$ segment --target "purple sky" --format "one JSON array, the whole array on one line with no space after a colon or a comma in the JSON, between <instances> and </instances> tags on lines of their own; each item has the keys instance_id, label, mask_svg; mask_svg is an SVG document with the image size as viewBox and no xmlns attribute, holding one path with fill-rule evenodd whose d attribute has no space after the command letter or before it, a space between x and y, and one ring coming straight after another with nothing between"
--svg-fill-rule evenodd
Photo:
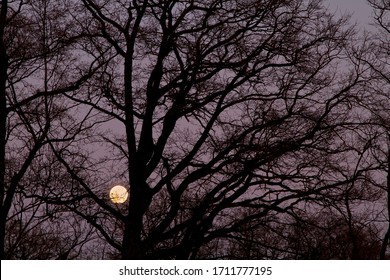
<instances>
[{"instance_id":1,"label":"purple sky","mask_svg":"<svg viewBox=\"0 0 390 280\"><path fill-rule=\"evenodd\" d=\"M337 11L341 14L345 12L349 12L353 13L352 22L358 22L359 26L367 28L369 23L372 23L372 8L368 5L367 0L325 0L324 3L329 2L329 10Z\"/></svg>"}]
</instances>

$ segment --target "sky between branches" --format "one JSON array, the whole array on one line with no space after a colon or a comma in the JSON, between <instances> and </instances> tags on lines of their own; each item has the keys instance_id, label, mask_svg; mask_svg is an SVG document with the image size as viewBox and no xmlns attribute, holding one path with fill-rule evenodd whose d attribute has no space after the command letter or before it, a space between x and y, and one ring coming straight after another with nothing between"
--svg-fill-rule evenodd
<instances>
[{"instance_id":1,"label":"sky between branches","mask_svg":"<svg viewBox=\"0 0 390 280\"><path fill-rule=\"evenodd\" d=\"M329 11L337 11L337 14L349 13L353 13L351 20L352 23L357 23L359 28L364 29L364 28L368 29L370 23L373 23L372 12L372 8L368 4L367 0L328 0L323 3L329 2Z\"/></svg>"}]
</instances>

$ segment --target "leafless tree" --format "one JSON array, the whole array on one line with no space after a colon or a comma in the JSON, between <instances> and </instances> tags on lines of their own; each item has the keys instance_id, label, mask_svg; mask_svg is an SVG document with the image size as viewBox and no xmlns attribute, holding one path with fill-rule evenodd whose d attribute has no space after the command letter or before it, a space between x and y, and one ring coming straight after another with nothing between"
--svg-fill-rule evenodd
<instances>
[{"instance_id":1,"label":"leafless tree","mask_svg":"<svg viewBox=\"0 0 390 280\"><path fill-rule=\"evenodd\" d=\"M382 246L380 252L380 259L388 258L390 243L390 169L390 165L389 157L390 153L389 142L389 125L390 121L389 116L389 109L388 102L389 98L388 91L390 82L389 77L389 67L390 63L389 58L389 33L390 35L389 22L390 6L387 1L379 0L367 0L373 9L373 13L374 23L378 28L373 36L374 43L372 48L375 49L375 63L371 60L366 61L377 75L376 85L372 87L372 92L375 92L376 98L372 101L371 111L378 128L383 134L387 136L387 140L383 141L378 153L377 160L382 162L385 167L384 169L387 174L386 183L383 189L387 194L384 202L385 208L383 217L386 221L386 228L384 229Z\"/></svg>"},{"instance_id":2,"label":"leafless tree","mask_svg":"<svg viewBox=\"0 0 390 280\"><path fill-rule=\"evenodd\" d=\"M246 229L235 235L235 242L228 243L225 257L233 259L377 259L381 244L380 230L365 217L361 217L361 220L355 220L353 224L354 230L353 238L350 233L350 226L343 216L332 210L325 208L315 213L313 212L303 212L298 219L288 217L265 221L261 227L254 227Z\"/></svg>"},{"instance_id":3,"label":"leafless tree","mask_svg":"<svg viewBox=\"0 0 390 280\"><path fill-rule=\"evenodd\" d=\"M10 1L2 0L1 4L0 29L0 158L0 199L1 203L0 226L0 258L55 258L55 250L60 248L51 247L52 251L43 253L44 247L40 246L45 243L47 249L56 244L69 252L58 251L57 257L72 254L71 249L84 242L85 235L80 234L83 224L75 224L64 230L65 223L58 228L52 222L54 216L47 212L48 208L44 201L31 195L39 193L38 182L48 181L50 175L45 167L50 160L45 160L47 154L48 139L54 139L58 126L65 127L73 108L70 103L65 103L62 94L66 92L76 90L100 68L101 61L85 55L87 61L79 61L78 55L82 55L82 49L76 47L83 35L77 32L69 1L53 1L49 0L29 1ZM69 244L62 243L68 238ZM37 162L45 163L38 167ZM67 231L73 231L65 237ZM72 52L68 51L72 45Z\"/></svg>"},{"instance_id":4,"label":"leafless tree","mask_svg":"<svg viewBox=\"0 0 390 280\"><path fill-rule=\"evenodd\" d=\"M97 228L106 241L119 251L124 259L149 258L189 258L206 257L207 248L217 248L216 256L226 254L226 247L217 245L232 241L245 229L265 226L267 217L284 216L298 217L302 209L308 212L335 201L346 203L345 196L374 182L373 175L378 166L367 158L367 140L362 135L366 111L361 102L371 94L364 90L370 77L369 67L355 57L359 54L353 29L347 27L346 20L333 17L318 0L264 1L260 0L208 1L175 0L169 1L103 1L83 0L78 9L84 17L83 33L100 34L91 37L91 53L117 55L82 90L64 94L72 101L81 104L95 113L101 124L86 141L84 149L52 146L53 153L72 177L90 196L83 212L78 204L70 207ZM114 205L107 200L107 188L116 181L126 182L130 188L130 199L126 205ZM108 149L106 153L88 155L88 145Z\"/></svg>"},{"instance_id":5,"label":"leafless tree","mask_svg":"<svg viewBox=\"0 0 390 280\"><path fill-rule=\"evenodd\" d=\"M371 115L377 76L369 61L368 42L358 37L345 18L337 18L327 11L321 0L268 1L264 0L172 0L114 1L84 0L80 1L50 0L9 2L3 0L1 9L0 84L1 143L0 147L2 248L6 247L10 258L111 258L136 259L251 258L360 258L371 256L378 250L376 218L382 211L376 207L383 197L383 163L380 159L383 135L377 128L380 122ZM108 197L109 187L119 183L129 188L130 198L125 204L113 204ZM332 255L330 247L340 245L340 236L327 237L334 229L346 233L349 246ZM27 244L33 244L34 236L37 244L54 244L55 250L32 253ZM337 213L337 219L318 221L328 213ZM91 242L97 242L99 252L86 253L91 247ZM306 233L306 242L289 242ZM66 240L58 231L68 232L75 238ZM364 207L370 208L369 214L362 213Z\"/></svg>"}]
</instances>

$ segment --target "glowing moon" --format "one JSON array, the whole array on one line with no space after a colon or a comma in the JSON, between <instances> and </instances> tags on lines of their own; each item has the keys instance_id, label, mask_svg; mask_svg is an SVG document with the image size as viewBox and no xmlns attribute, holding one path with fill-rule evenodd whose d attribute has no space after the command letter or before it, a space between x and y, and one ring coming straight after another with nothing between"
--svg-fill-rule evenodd
<instances>
[{"instance_id":1,"label":"glowing moon","mask_svg":"<svg viewBox=\"0 0 390 280\"><path fill-rule=\"evenodd\" d=\"M110 200L114 203L124 203L127 199L129 194L126 188L120 185L117 185L112 188L111 189L109 194Z\"/></svg>"}]
</instances>

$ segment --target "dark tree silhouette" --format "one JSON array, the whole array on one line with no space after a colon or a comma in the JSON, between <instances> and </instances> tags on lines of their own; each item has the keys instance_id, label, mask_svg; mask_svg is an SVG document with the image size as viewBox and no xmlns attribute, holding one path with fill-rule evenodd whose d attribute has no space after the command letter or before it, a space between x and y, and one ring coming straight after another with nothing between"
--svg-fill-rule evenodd
<instances>
[{"instance_id":1,"label":"dark tree silhouette","mask_svg":"<svg viewBox=\"0 0 390 280\"><path fill-rule=\"evenodd\" d=\"M229 243L226 257L233 259L348 259L377 259L381 247L380 230L365 217L360 220L356 220L352 223L354 230L352 238L349 224L342 215L329 209L323 209L315 213L304 213L297 219L290 217L285 217L285 219L275 219L266 221L262 227L250 227L242 231L235 236L237 242Z\"/></svg>"},{"instance_id":2,"label":"dark tree silhouette","mask_svg":"<svg viewBox=\"0 0 390 280\"><path fill-rule=\"evenodd\" d=\"M89 196L82 212L79 205L69 205L72 209L96 227L109 244L119 251L123 259L162 258L188 259L207 256L208 247L216 248L215 256L224 256L227 247L214 245L229 243L245 228L264 226L267 217L282 215L296 217L298 211L315 211L315 205L323 205L331 201L345 201L345 194L373 182L372 173L379 167L367 159L366 139L360 135L364 118L362 100L370 94L363 91L370 76L368 65L359 62L361 54L352 28L347 28L346 19L335 19L322 5L322 1L263 1L259 0L245 1L101 1L83 0L79 7L84 17L83 33L100 35L90 37L91 53L115 56L83 90L65 94L69 99L84 105L103 119L110 118L109 125L102 125L87 142L94 147L105 147L109 152L100 155L88 156L89 149L78 150L52 146L54 153L63 166ZM107 188L116 181L128 182L131 197L126 205L114 205L107 201Z\"/></svg>"},{"instance_id":3,"label":"dark tree silhouette","mask_svg":"<svg viewBox=\"0 0 390 280\"><path fill-rule=\"evenodd\" d=\"M390 34L389 23L390 5L387 1L379 0L367 0L374 10L373 15L376 26L379 27L377 31L373 36L374 38L373 49L375 49L375 61L378 63L373 63L370 59L368 62L377 76L376 83L371 91L376 93L376 98L371 111L376 123L387 137L382 146L382 150L381 157L377 160L382 162L387 173L387 180L383 189L386 193L387 198L384 204L385 206L384 216L387 222L386 228L384 231L382 246L380 252L380 259L386 259L389 255L388 251L390 248L390 148L389 144L390 138L389 129L389 123L388 90L390 82L389 77L389 32Z\"/></svg>"},{"instance_id":4,"label":"dark tree silhouette","mask_svg":"<svg viewBox=\"0 0 390 280\"><path fill-rule=\"evenodd\" d=\"M321 0L154 0L110 1L92 0L72 1L41 0L32 2L2 2L1 16L0 77L1 134L0 157L2 201L1 239L13 258L111 258L136 259L250 258L372 258L378 250L376 218L384 208L378 208L384 193L382 149L383 127L372 115L378 76L372 66L384 65L378 56L370 63L370 41L358 37L346 18L337 18L327 11ZM129 200L122 205L109 201L108 190L115 184L123 184L129 188ZM34 254L27 245L39 246L44 243L54 245ZM85 253L96 240L99 252ZM338 248L345 242L349 248ZM31 215L33 223L25 221Z\"/></svg>"},{"instance_id":5,"label":"dark tree silhouette","mask_svg":"<svg viewBox=\"0 0 390 280\"><path fill-rule=\"evenodd\" d=\"M68 1L52 1L48 0L28 1L5 1L1 2L0 23L0 199L1 203L0 226L0 258L55 258L54 250L69 250L78 244L83 244L85 236L82 232L83 224L69 226L64 231L65 223L57 227L52 223L54 207L49 206L39 198L31 196L41 193L39 187L43 181L54 183L53 175L54 169L46 173L49 160L44 160L48 153L48 139L55 138L58 126L66 127L72 107L63 101L62 93L78 89L101 66L99 61L92 59L87 63L78 61L75 46L82 36L75 28L75 22L71 20L71 10ZM46 249L53 249L39 255L44 249L41 245L46 242ZM58 208L59 214L65 210ZM63 248L49 246L55 244ZM51 185L45 184L46 190ZM72 52L68 51L72 45ZM78 54L82 55L81 48Z\"/></svg>"}]
</instances>

